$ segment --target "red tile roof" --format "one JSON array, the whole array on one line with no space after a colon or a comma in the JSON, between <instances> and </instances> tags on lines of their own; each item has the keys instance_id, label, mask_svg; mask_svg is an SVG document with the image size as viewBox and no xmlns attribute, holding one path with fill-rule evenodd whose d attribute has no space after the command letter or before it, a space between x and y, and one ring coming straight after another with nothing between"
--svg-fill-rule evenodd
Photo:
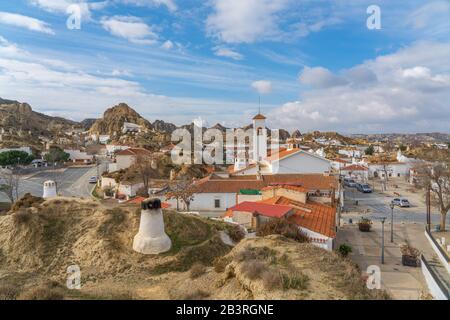
<instances>
[{"instance_id":1,"label":"red tile roof","mask_svg":"<svg viewBox=\"0 0 450 320\"><path fill-rule=\"evenodd\" d=\"M265 116L261 114L257 114L253 119L254 120L265 120L266 118Z\"/></svg>"},{"instance_id":2,"label":"red tile roof","mask_svg":"<svg viewBox=\"0 0 450 320\"><path fill-rule=\"evenodd\" d=\"M229 209L229 211L239 211L248 212L254 214L258 214L269 217L278 218L284 217L287 214L293 210L293 208L289 206L279 205L275 205L263 203L255 202L250 202L246 201L236 205Z\"/></svg>"},{"instance_id":3,"label":"red tile roof","mask_svg":"<svg viewBox=\"0 0 450 320\"><path fill-rule=\"evenodd\" d=\"M340 169L343 171L367 171L368 169L369 168L359 165L358 165L352 164L354 165L350 165Z\"/></svg>"},{"instance_id":4,"label":"red tile roof","mask_svg":"<svg viewBox=\"0 0 450 320\"><path fill-rule=\"evenodd\" d=\"M148 150L143 148L128 148L130 149L121 150L120 152L116 153L116 157L117 155L122 156L135 156L139 155L150 156L153 154Z\"/></svg>"},{"instance_id":5,"label":"red tile roof","mask_svg":"<svg viewBox=\"0 0 450 320\"><path fill-rule=\"evenodd\" d=\"M298 148L288 149L281 148L278 152L275 152L268 157L268 159L272 161L275 160L283 159L284 158L295 154L301 151L303 151L302 150Z\"/></svg>"},{"instance_id":6,"label":"red tile roof","mask_svg":"<svg viewBox=\"0 0 450 320\"><path fill-rule=\"evenodd\" d=\"M309 190L305 188L300 185L284 184L275 184L271 185L260 190L264 191L268 190L277 189L281 188L294 191L305 193L309 191Z\"/></svg>"},{"instance_id":7,"label":"red tile roof","mask_svg":"<svg viewBox=\"0 0 450 320\"><path fill-rule=\"evenodd\" d=\"M258 180L255 175L245 176L235 176L228 178L222 178L214 174L194 182L193 186L196 193L237 193L242 189L253 189L260 190L271 185L286 184L295 185L304 188L309 191L325 190L336 189L338 184L337 176L328 176L321 174L289 174L263 175L261 180Z\"/></svg>"},{"instance_id":8,"label":"red tile roof","mask_svg":"<svg viewBox=\"0 0 450 320\"><path fill-rule=\"evenodd\" d=\"M294 209L294 214L288 217L288 221L295 223L299 226L326 236L334 238L336 235L336 226L335 221L336 213L336 209L334 208L317 202L309 201L305 204L282 196L275 197L260 201L258 202L261 203L272 204L284 206L288 206Z\"/></svg>"}]
</instances>

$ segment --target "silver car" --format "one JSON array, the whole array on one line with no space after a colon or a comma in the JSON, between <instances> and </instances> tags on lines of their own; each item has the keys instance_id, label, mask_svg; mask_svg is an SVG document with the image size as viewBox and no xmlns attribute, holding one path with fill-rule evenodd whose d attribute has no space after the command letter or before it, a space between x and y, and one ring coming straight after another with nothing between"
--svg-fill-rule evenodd
<instances>
[{"instance_id":1,"label":"silver car","mask_svg":"<svg viewBox=\"0 0 450 320\"><path fill-rule=\"evenodd\" d=\"M394 198L391 202L393 205L401 207L409 207L411 206L409 200L405 198Z\"/></svg>"}]
</instances>

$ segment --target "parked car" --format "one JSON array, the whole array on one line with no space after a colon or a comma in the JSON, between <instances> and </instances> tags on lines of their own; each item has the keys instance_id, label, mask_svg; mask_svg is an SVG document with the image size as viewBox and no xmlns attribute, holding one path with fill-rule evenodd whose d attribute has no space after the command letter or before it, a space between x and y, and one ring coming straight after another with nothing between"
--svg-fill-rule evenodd
<instances>
[{"instance_id":1,"label":"parked car","mask_svg":"<svg viewBox=\"0 0 450 320\"><path fill-rule=\"evenodd\" d=\"M97 177L95 176L93 176L89 178L89 183L93 184L97 183Z\"/></svg>"},{"instance_id":2,"label":"parked car","mask_svg":"<svg viewBox=\"0 0 450 320\"><path fill-rule=\"evenodd\" d=\"M372 189L369 184L364 184L359 183L356 187L358 191L365 193L372 193L373 190Z\"/></svg>"},{"instance_id":3,"label":"parked car","mask_svg":"<svg viewBox=\"0 0 450 320\"><path fill-rule=\"evenodd\" d=\"M349 178L344 178L344 186L350 187L353 188L357 186L357 184L353 179Z\"/></svg>"},{"instance_id":4,"label":"parked car","mask_svg":"<svg viewBox=\"0 0 450 320\"><path fill-rule=\"evenodd\" d=\"M391 202L393 205L401 207L409 207L411 206L409 200L405 198L394 198Z\"/></svg>"}]
</instances>

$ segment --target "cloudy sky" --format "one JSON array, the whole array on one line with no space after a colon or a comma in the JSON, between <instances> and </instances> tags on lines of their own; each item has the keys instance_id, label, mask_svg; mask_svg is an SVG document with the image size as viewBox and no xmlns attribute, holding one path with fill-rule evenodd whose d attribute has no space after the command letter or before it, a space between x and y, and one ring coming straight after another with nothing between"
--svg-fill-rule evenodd
<instances>
[{"instance_id":1,"label":"cloudy sky","mask_svg":"<svg viewBox=\"0 0 450 320\"><path fill-rule=\"evenodd\" d=\"M36 110L77 120L100 116L106 108L121 102L126 102L151 121L161 119L179 124L187 123L200 117L212 125L217 122L229 126L246 125L258 110L258 95L271 127L302 130L335 130L346 133L450 131L450 0L203 0L21 0L17 1L0 1L0 97L27 102ZM381 30L372 30L367 27L368 7L375 3L381 10ZM81 17L79 30L73 17L79 13Z\"/></svg>"}]
</instances>

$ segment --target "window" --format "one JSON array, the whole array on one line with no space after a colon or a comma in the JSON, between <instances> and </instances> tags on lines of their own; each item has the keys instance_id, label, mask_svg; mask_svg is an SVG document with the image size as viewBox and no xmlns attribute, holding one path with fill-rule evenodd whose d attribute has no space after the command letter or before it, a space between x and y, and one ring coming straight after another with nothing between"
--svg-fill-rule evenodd
<instances>
[{"instance_id":1,"label":"window","mask_svg":"<svg viewBox=\"0 0 450 320\"><path fill-rule=\"evenodd\" d=\"M215 199L214 202L214 207L216 208L220 208L221 207L220 204L220 199Z\"/></svg>"}]
</instances>

